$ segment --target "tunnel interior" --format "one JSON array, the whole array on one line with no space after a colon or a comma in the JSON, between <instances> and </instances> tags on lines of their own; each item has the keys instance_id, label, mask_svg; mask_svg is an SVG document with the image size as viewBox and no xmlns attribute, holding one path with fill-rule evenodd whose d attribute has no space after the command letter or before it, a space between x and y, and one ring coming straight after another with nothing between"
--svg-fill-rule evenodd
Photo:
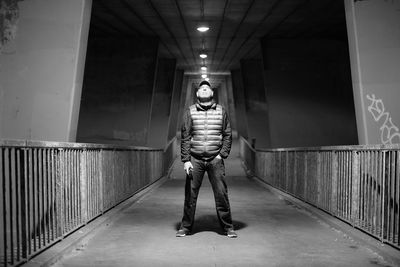
<instances>
[{"instance_id":1,"label":"tunnel interior","mask_svg":"<svg viewBox=\"0 0 400 267\"><path fill-rule=\"evenodd\" d=\"M217 93L215 98L228 109L235 133L253 141L258 148L297 147L358 144L344 5L342 1L325 0L321 1L196 1L132 1L122 0L110 2L95 0L92 5L89 35L77 134L77 142L100 143L162 147L174 136L179 134L182 111L196 101L194 94L202 74L206 74ZM195 29L200 25L207 25L210 29L203 34ZM197 55L203 52L209 56L203 60ZM207 67L206 71L199 70L203 66Z\"/></svg>"}]
</instances>

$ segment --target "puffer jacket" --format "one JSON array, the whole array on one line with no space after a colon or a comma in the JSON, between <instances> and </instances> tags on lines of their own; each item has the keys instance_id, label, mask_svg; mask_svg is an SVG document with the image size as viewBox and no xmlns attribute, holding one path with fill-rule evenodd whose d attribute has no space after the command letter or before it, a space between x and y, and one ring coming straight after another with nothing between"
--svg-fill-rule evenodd
<instances>
[{"instance_id":1,"label":"puffer jacket","mask_svg":"<svg viewBox=\"0 0 400 267\"><path fill-rule=\"evenodd\" d=\"M219 153L223 159L224 158L228 157L232 142L232 136L230 124L226 110L220 105L214 102L209 106L203 106L198 103L190 106L184 115L181 131L181 159L183 162L190 161L191 156L198 159L209 161L216 157Z\"/></svg>"}]
</instances>

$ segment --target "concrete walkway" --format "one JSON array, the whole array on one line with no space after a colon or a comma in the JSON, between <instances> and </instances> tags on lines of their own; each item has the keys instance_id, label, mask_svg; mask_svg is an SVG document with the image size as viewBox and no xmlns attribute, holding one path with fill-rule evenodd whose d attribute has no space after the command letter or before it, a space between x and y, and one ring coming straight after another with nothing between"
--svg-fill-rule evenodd
<instances>
[{"instance_id":1,"label":"concrete walkway","mask_svg":"<svg viewBox=\"0 0 400 267\"><path fill-rule=\"evenodd\" d=\"M182 217L184 195L184 177L181 163L177 161L169 180L136 203L125 209L113 220L76 246L73 252L63 257L53 266L364 266L396 266L385 261L380 255L356 241L344 233L312 215L301 207L280 197L251 180L247 179L234 150L232 158L226 161L228 186L234 222L239 238L230 239L223 235L218 224L211 187L206 176L200 191L196 216L196 223L193 235L177 239L174 235Z\"/></svg>"}]
</instances>

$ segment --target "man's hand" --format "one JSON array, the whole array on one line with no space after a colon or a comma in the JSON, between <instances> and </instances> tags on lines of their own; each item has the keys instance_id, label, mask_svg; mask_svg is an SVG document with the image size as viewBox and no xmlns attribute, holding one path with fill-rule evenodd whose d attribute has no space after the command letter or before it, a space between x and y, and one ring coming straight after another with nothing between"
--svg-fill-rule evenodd
<instances>
[{"instance_id":1,"label":"man's hand","mask_svg":"<svg viewBox=\"0 0 400 267\"><path fill-rule=\"evenodd\" d=\"M185 172L189 175L190 172L193 168L193 166L191 162L189 161L188 161L184 163L184 168Z\"/></svg>"},{"instance_id":2,"label":"man's hand","mask_svg":"<svg viewBox=\"0 0 400 267\"><path fill-rule=\"evenodd\" d=\"M220 160L221 158L222 160L222 158L219 154L215 157Z\"/></svg>"}]
</instances>

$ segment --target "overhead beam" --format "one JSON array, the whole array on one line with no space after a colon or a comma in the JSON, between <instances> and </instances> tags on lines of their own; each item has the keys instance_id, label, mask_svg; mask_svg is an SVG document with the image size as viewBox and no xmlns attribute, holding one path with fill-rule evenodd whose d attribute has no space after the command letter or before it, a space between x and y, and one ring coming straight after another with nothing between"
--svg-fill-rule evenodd
<instances>
[{"instance_id":1,"label":"overhead beam","mask_svg":"<svg viewBox=\"0 0 400 267\"><path fill-rule=\"evenodd\" d=\"M245 40L241 43L240 47L232 54L236 56L243 47L250 39L254 37L255 33L259 30L260 26L269 18L272 13L277 7L281 1L282 0L276 0L273 4L271 8L269 10L265 15L262 20L258 23L256 27L254 27L252 32L246 36ZM226 66L226 68L230 68L228 67L232 64L233 60L237 59L236 57L232 57L230 61Z\"/></svg>"},{"instance_id":2,"label":"overhead beam","mask_svg":"<svg viewBox=\"0 0 400 267\"><path fill-rule=\"evenodd\" d=\"M222 30L225 20L225 16L227 8L230 2L230 0L226 0L225 3L222 15L221 22L219 27L215 44L211 59L211 65L213 65L216 52L220 38Z\"/></svg>"},{"instance_id":3,"label":"overhead beam","mask_svg":"<svg viewBox=\"0 0 400 267\"><path fill-rule=\"evenodd\" d=\"M97 15L93 12L92 11L91 17L95 19L95 21L98 21L105 26L114 31L120 33L125 33L121 31L122 30L116 27L112 24L107 21L103 18Z\"/></svg>"},{"instance_id":4,"label":"overhead beam","mask_svg":"<svg viewBox=\"0 0 400 267\"><path fill-rule=\"evenodd\" d=\"M175 36L171 30L168 25L163 18L156 7L155 7L154 3L150 0L149 1L150 5L160 21L171 36L173 39L182 57L186 63L186 64L190 66L187 59L182 51L182 50Z\"/></svg>"},{"instance_id":5,"label":"overhead beam","mask_svg":"<svg viewBox=\"0 0 400 267\"><path fill-rule=\"evenodd\" d=\"M137 31L131 24L130 22L125 19L120 15L118 14L113 10L106 5L104 4L103 0L98 0L97 3L98 3L105 9L115 18L128 28L130 28L129 29L133 35L137 36L137 37L141 35L137 32Z\"/></svg>"},{"instance_id":6,"label":"overhead beam","mask_svg":"<svg viewBox=\"0 0 400 267\"><path fill-rule=\"evenodd\" d=\"M133 7L125 0L121 0L121 3L126 7L129 12L133 14L136 18L138 18L141 22L148 30L152 32L154 36L158 36L156 37L160 40L159 41L166 49L171 56L176 57L169 48L166 44L158 35L147 23L143 18L143 17L139 15Z\"/></svg>"},{"instance_id":7,"label":"overhead beam","mask_svg":"<svg viewBox=\"0 0 400 267\"><path fill-rule=\"evenodd\" d=\"M236 28L234 33L231 38L220 62L219 63L217 68L215 69L218 71L220 67L226 56L227 52L232 44L234 39L235 39L238 32L240 28L243 23L243 22L247 17L250 10L254 4L255 0L252 0L248 7L247 8L244 15L243 16L241 20Z\"/></svg>"},{"instance_id":8,"label":"overhead beam","mask_svg":"<svg viewBox=\"0 0 400 267\"><path fill-rule=\"evenodd\" d=\"M193 44L190 38L185 20L183 17L183 14L181 9L179 5L179 1L178 0L174 0L175 4L178 10L179 16L184 27L185 33L189 43L191 50L191 51L193 58L194 64L196 64L196 58L193 47Z\"/></svg>"},{"instance_id":9,"label":"overhead beam","mask_svg":"<svg viewBox=\"0 0 400 267\"><path fill-rule=\"evenodd\" d=\"M283 23L292 15L296 12L298 11L298 9L306 5L310 0L306 0L304 1L298 5L281 20L271 29L268 32L265 36L271 35L270 34L270 33L277 29ZM258 44L256 44L252 46L251 49L248 50L243 57L244 57L250 53L257 45ZM231 61L226 67L227 67L228 69L231 64L233 60L233 57ZM238 49L237 54L239 51Z\"/></svg>"}]
</instances>

